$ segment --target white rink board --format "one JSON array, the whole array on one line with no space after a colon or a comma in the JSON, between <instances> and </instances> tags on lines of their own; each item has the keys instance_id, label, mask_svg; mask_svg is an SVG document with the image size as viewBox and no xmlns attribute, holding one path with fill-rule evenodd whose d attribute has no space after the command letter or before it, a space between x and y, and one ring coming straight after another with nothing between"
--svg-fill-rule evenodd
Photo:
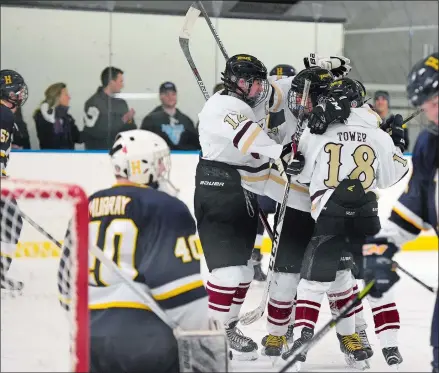
<instances>
[{"instance_id":1,"label":"white rink board","mask_svg":"<svg viewBox=\"0 0 439 373\"><path fill-rule=\"evenodd\" d=\"M30 152L13 152L8 167L8 173L11 177L72 183L80 185L88 195L113 185L115 181L112 171L109 156L105 153L74 152L70 153ZM199 155L194 152L171 154L172 167L170 180L180 189L179 198L186 203L189 209L193 214L193 200L195 184L195 173ZM67 222L71 215L71 211L64 205L37 204L33 206L29 201L24 204L20 204L21 208L36 221L41 223L51 234L59 240L63 240ZM387 218L394 203L406 187L409 176L408 174L402 181L388 189L380 191L379 212L381 218ZM20 241L41 241L45 239L32 228L25 228ZM410 161L412 157L407 157Z\"/></svg>"}]
</instances>

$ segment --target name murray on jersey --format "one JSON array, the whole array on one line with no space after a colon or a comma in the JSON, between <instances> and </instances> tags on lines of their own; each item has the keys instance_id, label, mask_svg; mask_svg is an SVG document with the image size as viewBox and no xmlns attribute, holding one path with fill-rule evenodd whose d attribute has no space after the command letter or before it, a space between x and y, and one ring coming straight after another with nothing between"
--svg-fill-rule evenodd
<instances>
[{"instance_id":1,"label":"name murray on jersey","mask_svg":"<svg viewBox=\"0 0 439 373\"><path fill-rule=\"evenodd\" d=\"M131 220L136 227L137 234L132 252L119 252L122 237L118 237L119 245L114 242L120 262L119 266L133 277L133 286L143 293L148 293L147 284L154 298L173 318L178 319L185 311L186 307L207 297L199 270L199 261L193 260L186 262L176 254L177 244L196 233L195 223L186 205L178 199L153 189L126 185L119 185L97 192L89 198L90 223L96 222L99 227L107 227L115 220ZM103 271L111 275L111 271L105 267L90 254L89 259L89 310L96 310L115 308L133 308L151 310L145 300L116 276L108 286L102 279ZM60 262L58 287L62 306L67 309L70 301L70 286L66 286L71 264L70 257L71 237L69 229L66 235L65 244ZM107 240L99 229L98 233L101 240L99 247ZM91 231L89 245L95 245L96 238ZM116 237L125 233L116 233ZM123 254L126 260L120 259Z\"/></svg>"}]
</instances>

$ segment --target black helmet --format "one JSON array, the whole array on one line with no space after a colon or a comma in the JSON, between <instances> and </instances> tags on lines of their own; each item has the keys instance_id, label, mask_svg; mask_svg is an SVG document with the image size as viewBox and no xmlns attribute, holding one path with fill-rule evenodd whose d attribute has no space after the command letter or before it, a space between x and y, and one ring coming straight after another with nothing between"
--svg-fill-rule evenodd
<instances>
[{"instance_id":1,"label":"black helmet","mask_svg":"<svg viewBox=\"0 0 439 373\"><path fill-rule=\"evenodd\" d=\"M296 75L296 71L294 67L290 65L286 64L278 64L280 65L276 65L270 72L269 75L272 76L283 76L290 77Z\"/></svg>"},{"instance_id":2,"label":"black helmet","mask_svg":"<svg viewBox=\"0 0 439 373\"><path fill-rule=\"evenodd\" d=\"M352 108L359 107L363 106L366 100L366 90L364 86L360 81L345 77L331 83L330 88L329 86L328 96L334 95L338 97L342 96L346 96L350 102Z\"/></svg>"},{"instance_id":3,"label":"black helmet","mask_svg":"<svg viewBox=\"0 0 439 373\"><path fill-rule=\"evenodd\" d=\"M301 70L293 79L288 94L288 106L291 112L297 117L299 110L301 98L305 84L306 79L310 81L309 99L313 107L319 103L319 98L326 93L334 78L330 71L316 66ZM312 109L312 107L305 107L305 114L308 114Z\"/></svg>"},{"instance_id":4,"label":"black helmet","mask_svg":"<svg viewBox=\"0 0 439 373\"><path fill-rule=\"evenodd\" d=\"M240 54L229 58L226 63L226 67L221 80L223 81L226 92L236 95L250 106L253 107L257 106L267 96L268 92L267 69L261 61L250 55L244 54ZM255 80L259 80L264 87L264 91L257 96L252 98L248 97L248 93L251 89L252 85ZM238 86L239 79L244 79L248 86L247 92Z\"/></svg>"},{"instance_id":5,"label":"black helmet","mask_svg":"<svg viewBox=\"0 0 439 373\"><path fill-rule=\"evenodd\" d=\"M438 94L439 87L438 86L439 75L438 68L438 53L435 52L414 65L408 76L406 91L407 89L407 96L413 106L419 106L433 96Z\"/></svg>"},{"instance_id":6,"label":"black helmet","mask_svg":"<svg viewBox=\"0 0 439 373\"><path fill-rule=\"evenodd\" d=\"M0 70L0 99L8 102L13 105L12 108L24 105L28 97L28 88L22 76L18 73L12 70Z\"/></svg>"}]
</instances>

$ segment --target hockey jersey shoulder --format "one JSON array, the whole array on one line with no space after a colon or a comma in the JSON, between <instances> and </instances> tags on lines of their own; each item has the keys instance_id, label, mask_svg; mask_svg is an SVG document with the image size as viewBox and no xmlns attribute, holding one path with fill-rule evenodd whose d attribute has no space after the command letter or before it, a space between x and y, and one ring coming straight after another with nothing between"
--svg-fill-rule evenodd
<instances>
[{"instance_id":1,"label":"hockey jersey shoulder","mask_svg":"<svg viewBox=\"0 0 439 373\"><path fill-rule=\"evenodd\" d=\"M361 107L357 108L351 108L351 113L346 123L351 126L359 126L366 127L377 128L381 125L382 121L379 115L366 104Z\"/></svg>"},{"instance_id":2,"label":"hockey jersey shoulder","mask_svg":"<svg viewBox=\"0 0 439 373\"><path fill-rule=\"evenodd\" d=\"M275 113L285 109L286 107L286 103L288 100L288 93L290 89L292 81L294 77L286 77L271 82L272 92L269 105L269 111Z\"/></svg>"}]
</instances>

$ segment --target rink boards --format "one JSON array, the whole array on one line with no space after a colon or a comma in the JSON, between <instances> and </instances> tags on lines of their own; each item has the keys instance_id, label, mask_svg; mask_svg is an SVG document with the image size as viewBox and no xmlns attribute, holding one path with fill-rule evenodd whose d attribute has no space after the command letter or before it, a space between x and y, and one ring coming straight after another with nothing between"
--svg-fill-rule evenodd
<instances>
[{"instance_id":1,"label":"rink boards","mask_svg":"<svg viewBox=\"0 0 439 373\"><path fill-rule=\"evenodd\" d=\"M11 177L35 180L46 180L76 184L81 186L88 195L98 190L106 188L114 184L115 180L107 153L99 151L92 152L82 151L71 152L29 151L15 151L11 156L8 172ZM63 240L67 224L72 214L71 204L66 202L59 203L50 201L40 202L19 201L20 208L42 226L59 241ZM179 198L185 202L193 214L193 197L195 184L195 171L199 156L198 152L173 152L171 156L172 167L170 179L180 190ZM16 253L16 257L54 257L59 256L59 249L33 228L25 224ZM380 191L379 208L379 215L383 220L389 216L392 206L404 189L408 181L408 176L396 185L388 189ZM438 250L438 238L432 231L423 233L416 239L404 245L402 249L407 251L420 250ZM271 248L271 241L265 236L262 247L263 252L268 253ZM268 219L272 224L272 218ZM407 156L409 162L411 157Z\"/></svg>"}]
</instances>

